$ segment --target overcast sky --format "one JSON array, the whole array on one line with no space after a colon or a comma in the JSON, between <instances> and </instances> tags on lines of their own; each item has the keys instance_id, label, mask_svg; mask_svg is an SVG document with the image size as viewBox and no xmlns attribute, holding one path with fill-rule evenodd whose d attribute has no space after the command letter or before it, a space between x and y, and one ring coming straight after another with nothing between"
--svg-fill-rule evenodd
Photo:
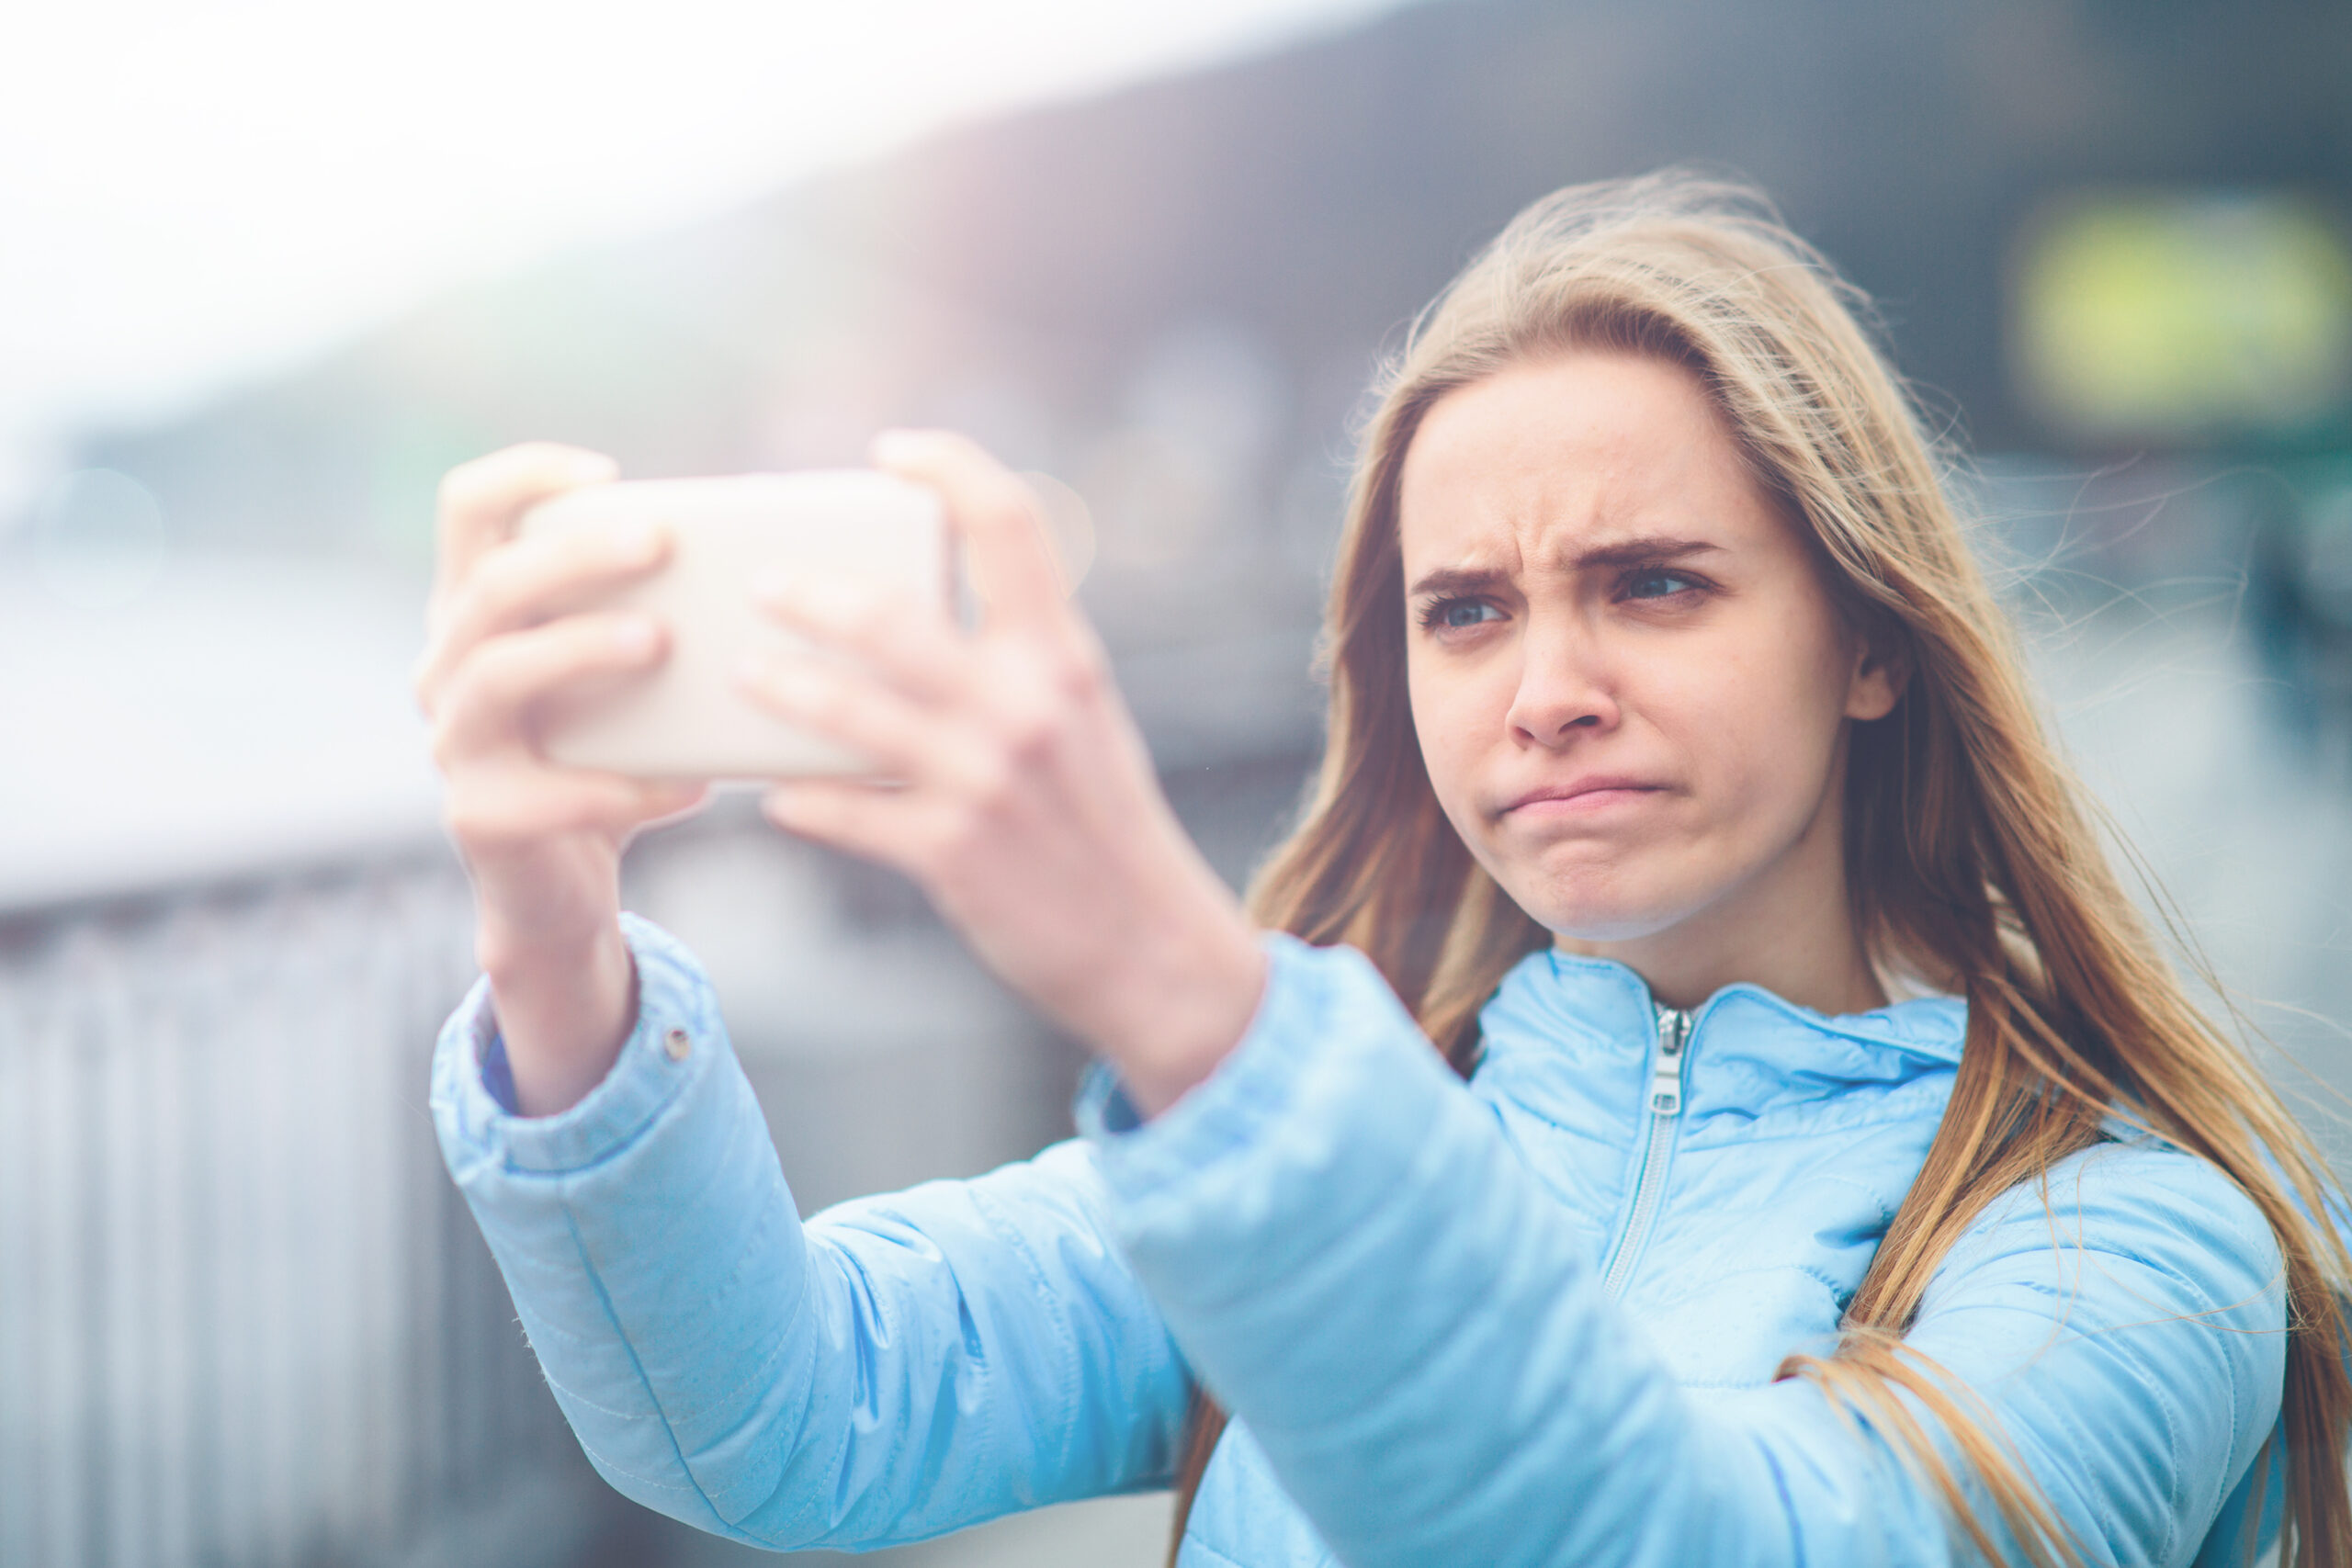
<instances>
[{"instance_id":1,"label":"overcast sky","mask_svg":"<svg viewBox=\"0 0 2352 1568\"><path fill-rule=\"evenodd\" d=\"M1196 65L1353 20L1398 0L684 0L621 6L605 0L74 0L9 7L0 25L0 523L21 514L77 428L94 421L163 415L232 381L297 361L457 280L514 267L569 243L645 230L732 206L820 166L879 152L945 122Z\"/></svg>"}]
</instances>

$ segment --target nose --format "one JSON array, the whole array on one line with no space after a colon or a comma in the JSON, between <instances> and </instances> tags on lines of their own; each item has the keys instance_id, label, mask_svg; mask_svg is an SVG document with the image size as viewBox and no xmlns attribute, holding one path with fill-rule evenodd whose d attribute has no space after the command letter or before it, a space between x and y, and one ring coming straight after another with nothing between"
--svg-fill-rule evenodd
<instances>
[{"instance_id":1,"label":"nose","mask_svg":"<svg viewBox=\"0 0 2352 1568\"><path fill-rule=\"evenodd\" d=\"M1515 740L1554 750L1568 743L1580 733L1604 733L1615 728L1621 717L1615 682L1608 667L1606 652L1576 616L1564 615L1532 615L1521 637L1520 678L1505 720Z\"/></svg>"}]
</instances>

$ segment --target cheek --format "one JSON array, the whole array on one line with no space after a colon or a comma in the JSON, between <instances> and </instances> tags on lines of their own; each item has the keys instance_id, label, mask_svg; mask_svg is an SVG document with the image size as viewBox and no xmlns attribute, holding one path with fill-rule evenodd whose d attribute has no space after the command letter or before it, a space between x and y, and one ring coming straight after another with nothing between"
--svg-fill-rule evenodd
<instances>
[{"instance_id":1,"label":"cheek","mask_svg":"<svg viewBox=\"0 0 2352 1568\"><path fill-rule=\"evenodd\" d=\"M1457 666L1440 666L1434 661L1408 657L1408 697L1423 762L1441 806L1460 823L1456 806L1465 794L1478 761L1501 728L1501 709L1486 688L1494 683Z\"/></svg>"},{"instance_id":2,"label":"cheek","mask_svg":"<svg viewBox=\"0 0 2352 1568\"><path fill-rule=\"evenodd\" d=\"M1700 677L1685 683L1678 705L1696 765L1713 775L1713 793L1724 815L1759 833L1772 834L1812 814L1826 784L1840 731L1844 696L1838 652L1820 638L1804 635L1785 640L1747 639L1702 664Z\"/></svg>"}]
</instances>

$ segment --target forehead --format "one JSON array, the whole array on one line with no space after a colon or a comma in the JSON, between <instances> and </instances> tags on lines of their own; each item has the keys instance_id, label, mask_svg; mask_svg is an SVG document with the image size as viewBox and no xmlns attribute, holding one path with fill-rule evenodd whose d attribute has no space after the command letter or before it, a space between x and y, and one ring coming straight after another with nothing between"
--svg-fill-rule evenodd
<instances>
[{"instance_id":1,"label":"forehead","mask_svg":"<svg viewBox=\"0 0 2352 1568\"><path fill-rule=\"evenodd\" d=\"M1666 360L1621 354L1574 353L1517 364L1442 397L1425 415L1406 457L1397 493L1400 538L1408 573L1433 565L1505 566L1530 559L1545 560L1629 537L1658 534L1707 540L1729 548L1791 547L1793 534L1745 463L1732 434L1693 373Z\"/></svg>"}]
</instances>

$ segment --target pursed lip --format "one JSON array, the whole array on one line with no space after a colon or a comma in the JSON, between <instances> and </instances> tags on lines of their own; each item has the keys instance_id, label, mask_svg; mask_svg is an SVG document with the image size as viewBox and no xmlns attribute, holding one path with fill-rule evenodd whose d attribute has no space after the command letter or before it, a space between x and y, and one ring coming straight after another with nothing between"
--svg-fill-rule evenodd
<instances>
[{"instance_id":1,"label":"pursed lip","mask_svg":"<svg viewBox=\"0 0 2352 1568\"><path fill-rule=\"evenodd\" d=\"M1639 795L1659 793L1664 785L1628 775L1594 774L1558 784L1541 785L1510 801L1498 815L1507 816L1531 807L1545 807L1563 811L1598 810Z\"/></svg>"}]
</instances>

